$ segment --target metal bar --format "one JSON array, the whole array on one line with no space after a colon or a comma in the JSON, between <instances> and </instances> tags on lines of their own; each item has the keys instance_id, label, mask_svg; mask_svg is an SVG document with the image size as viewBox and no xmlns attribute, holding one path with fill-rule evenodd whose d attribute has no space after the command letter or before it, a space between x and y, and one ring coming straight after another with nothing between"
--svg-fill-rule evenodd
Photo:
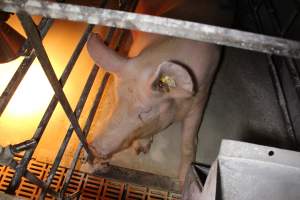
<instances>
[{"instance_id":1,"label":"metal bar","mask_svg":"<svg viewBox=\"0 0 300 200\"><path fill-rule=\"evenodd\" d=\"M74 130L74 128L70 125L61 145L54 162L47 178L46 185L48 187L43 189L41 194L40 199L44 199L52 180L54 178L57 168L58 168L64 153ZM95 65L91 71L82 93L76 107L75 112L76 117L79 118L83 109L85 103L88 97L90 91L95 80L99 67Z\"/></svg>"},{"instance_id":2,"label":"metal bar","mask_svg":"<svg viewBox=\"0 0 300 200\"><path fill-rule=\"evenodd\" d=\"M256 10L258 10L262 7L264 0L260 0L259 2L255 4L253 8Z\"/></svg>"},{"instance_id":3,"label":"metal bar","mask_svg":"<svg viewBox=\"0 0 300 200\"><path fill-rule=\"evenodd\" d=\"M298 15L293 14L286 27L284 30L280 27L282 27L276 13L276 11L271 1L269 0L267 0L265 3L267 8L269 12L270 17L276 32L278 35L285 36L286 32L291 25L294 21L297 16ZM296 62L293 59L289 58L283 58L286 64L287 64L288 70L293 81L296 92L299 99L300 99L300 75L298 70L296 66Z\"/></svg>"},{"instance_id":4,"label":"metal bar","mask_svg":"<svg viewBox=\"0 0 300 200\"><path fill-rule=\"evenodd\" d=\"M34 50L28 44L28 40L26 40L26 42L24 46L28 47L27 51L29 55L24 58L17 70L14 74L10 81L3 92L0 98L0 116L1 116L6 107L17 88L34 60L36 56ZM38 27L41 37L43 39L51 26L53 22L53 19L42 18L41 22L39 23Z\"/></svg>"},{"instance_id":5,"label":"metal bar","mask_svg":"<svg viewBox=\"0 0 300 200\"><path fill-rule=\"evenodd\" d=\"M28 179L31 182L42 188L45 188L46 186L44 182L38 178L33 174L27 170L25 170L24 177ZM18 165L17 161L13 160L12 161L9 165L10 168L16 169ZM51 189L50 188L49 192L51 195L57 198L59 195L58 193Z\"/></svg>"},{"instance_id":6,"label":"metal bar","mask_svg":"<svg viewBox=\"0 0 300 200\"><path fill-rule=\"evenodd\" d=\"M179 184L178 179L165 176L152 174L152 173L135 170L111 165L109 171L104 173L97 171L93 173L95 175L104 178L116 180L119 180L123 182L136 184L137 185L141 185L153 188L161 189L162 190L166 190L170 192L180 192L179 189Z\"/></svg>"},{"instance_id":7,"label":"metal bar","mask_svg":"<svg viewBox=\"0 0 300 200\"><path fill-rule=\"evenodd\" d=\"M84 133L86 133L86 137L87 137L91 125L96 112L98 106L102 97L103 93L107 83L110 76L110 74L106 72L104 76L101 84L99 88L88 117L86 121L84 129ZM61 198L62 196L63 198L66 191L71 178L74 171L82 149L82 144L79 144L75 153L74 156L73 160L69 169L67 172L60 194ZM111 42L113 33L115 32L115 28L110 28L109 32L106 35L104 40L105 44L109 44ZM130 11L134 11L137 5L137 0L132 0L132 1L128 9ZM124 39L125 38L121 36L118 41L119 44L121 42L122 42L120 38ZM115 48L119 48L119 45L117 44Z\"/></svg>"},{"instance_id":8,"label":"metal bar","mask_svg":"<svg viewBox=\"0 0 300 200\"><path fill-rule=\"evenodd\" d=\"M35 48L37 56L38 57L51 84L55 91L56 97L61 101L63 108L64 108L67 115L74 126L76 131L79 137L83 135L80 127L76 118L73 113L71 108L65 96L53 70L46 54L41 43L41 41L39 41L39 36L34 24L29 16L25 13L21 14L18 14L21 21L22 22L26 32L29 37L29 39ZM23 174L26 167L27 166L21 165L24 163L20 163L22 164L17 168L18 174L15 175L7 191L11 193L14 191L19 182L20 178ZM89 155L90 153L86 141L84 137L79 138L81 139L83 143L86 150L87 148ZM35 148L33 148L27 155L32 154ZM24 162L28 161L30 158L26 160L24 160Z\"/></svg>"},{"instance_id":9,"label":"metal bar","mask_svg":"<svg viewBox=\"0 0 300 200\"><path fill-rule=\"evenodd\" d=\"M58 153L55 159L55 161L51 169L46 182L48 189L51 183L51 182L55 175L57 169L61 161L63 155L65 151L67 145L72 135L74 128L73 130L72 124L69 128ZM75 110L75 114L77 118L79 118L82 111L84 105L86 101L90 90L93 84L97 74L99 67L95 65L94 65L92 70L87 81L82 94L78 103ZM112 40L113 32L115 31L115 27L114 29L109 31L107 35L107 39L106 42L110 42ZM46 189L43 189L40 199L44 199L45 195L46 195L47 191ZM105 0L101 3L100 7L104 7L107 3L107 0ZM127 5L123 4L120 9L123 9ZM95 25L90 25L88 26L92 27ZM86 33L83 35L88 34L90 33ZM90 124L87 125L90 126Z\"/></svg>"},{"instance_id":10,"label":"metal bar","mask_svg":"<svg viewBox=\"0 0 300 200\"><path fill-rule=\"evenodd\" d=\"M297 9L297 12L293 14L291 18L289 20L287 26L283 29L275 9L274 6L270 0L266 0L268 1L265 1L266 7L269 12L269 15L271 19L273 26L274 27L277 34L281 36L285 36L289 28L292 24L298 15L299 11ZM298 97L299 100L300 98L300 75L298 70L296 66L296 63L294 59L284 57L282 58L286 64L295 88L296 93ZM300 147L299 142L297 138L297 135L295 129L293 130L293 134L292 136L294 140L294 144L298 150ZM293 123L292 119L290 119L292 124ZM273 58L268 58L271 59Z\"/></svg>"},{"instance_id":11,"label":"metal bar","mask_svg":"<svg viewBox=\"0 0 300 200\"><path fill-rule=\"evenodd\" d=\"M265 6L269 14L271 21L276 32L276 33L280 35L281 34L282 26L280 23L280 22L276 13L276 11L271 1L269 0L265 0L267 1L263 1L265 2Z\"/></svg>"},{"instance_id":12,"label":"metal bar","mask_svg":"<svg viewBox=\"0 0 300 200\"><path fill-rule=\"evenodd\" d=\"M36 144L37 143L36 140L32 139L31 140L27 140L18 144L12 145L12 153L16 154L21 152L24 151L25 151L34 147Z\"/></svg>"},{"instance_id":13,"label":"metal bar","mask_svg":"<svg viewBox=\"0 0 300 200\"><path fill-rule=\"evenodd\" d=\"M294 85L296 92L298 96L299 101L300 99L300 75L298 70L296 66L295 60L290 58L286 58L285 61L287 65L290 75L293 80Z\"/></svg>"},{"instance_id":14,"label":"metal bar","mask_svg":"<svg viewBox=\"0 0 300 200\"><path fill-rule=\"evenodd\" d=\"M62 87L58 80L50 62L50 61L42 44L42 43L39 38L39 35L35 26L34 23L31 18L27 13L23 11L19 11L18 14L17 14L28 37L32 45L36 52L36 55L39 60L42 67L55 93L57 99L58 99L62 106L67 116L71 122L78 137L82 143L84 148L90 156L91 155L92 155L91 151L89 148L83 133L78 122L66 97L62 89Z\"/></svg>"},{"instance_id":15,"label":"metal bar","mask_svg":"<svg viewBox=\"0 0 300 200\"><path fill-rule=\"evenodd\" d=\"M299 149L298 142L295 132L294 126L292 122L290 114L288 108L286 100L282 86L279 79L279 75L276 67L273 60L272 56L267 56L270 68L270 74L273 81L274 89L275 89L279 105L280 105L281 111L283 115L283 118L285 122L287 130L288 135L294 147L294 148Z\"/></svg>"},{"instance_id":16,"label":"metal bar","mask_svg":"<svg viewBox=\"0 0 300 200\"><path fill-rule=\"evenodd\" d=\"M115 27L135 30L172 36L217 44L251 50L271 54L300 58L300 43L295 41L241 31L203 24L166 18L132 13L120 11L82 6L34 0L13 1L9 0L3 0L0 3L0 8L5 11L12 12L24 11L33 15L40 15L60 19L65 19L75 21L83 21L92 24L98 24Z\"/></svg>"},{"instance_id":17,"label":"metal bar","mask_svg":"<svg viewBox=\"0 0 300 200\"><path fill-rule=\"evenodd\" d=\"M83 36L78 43L75 49L64 70L59 81L60 82L62 86L64 86L77 60L87 40L89 33L92 31L93 25L89 25L91 26L88 26L83 35ZM8 188L8 190L11 194L17 188L20 182L22 176L35 150L37 145L31 149L25 152L25 153L12 179ZM55 109L58 102L58 101L54 94L51 100L34 134L33 139L37 141L37 143L38 143L51 117Z\"/></svg>"},{"instance_id":18,"label":"metal bar","mask_svg":"<svg viewBox=\"0 0 300 200\"><path fill-rule=\"evenodd\" d=\"M265 0L266 7L269 12L270 18L272 21L274 28L275 26L276 31L279 36L285 36L287 32L298 16L299 14L299 10L296 10L291 16L288 21L287 25L283 28L282 27L281 23L280 25L280 20L279 20L274 7L273 3L269 0L267 0L266 2Z\"/></svg>"},{"instance_id":19,"label":"metal bar","mask_svg":"<svg viewBox=\"0 0 300 200\"><path fill-rule=\"evenodd\" d=\"M287 131L288 136L294 147L294 148L298 148L297 141L297 139L294 127L291 118L288 108L286 100L282 86L280 82L279 75L272 56L267 54L267 58L269 65L270 74L277 98L283 117ZM253 14L255 18L255 21L259 31L262 31L262 24L261 19L257 13L258 10L253 9ZM253 4L252 0L248 0L250 6L250 8Z\"/></svg>"},{"instance_id":20,"label":"metal bar","mask_svg":"<svg viewBox=\"0 0 300 200\"><path fill-rule=\"evenodd\" d=\"M108 74L110 73L105 73L104 77L101 84L99 88L92 107L88 117L86 121L84 129L84 133L88 134L89 130L91 125L98 106L102 97L104 90L110 75ZM69 183L71 179L73 173L75 169L79 156L83 146L82 145L81 143L80 143L77 148L77 149L74 154L72 163L71 164L70 168L66 174L63 186L61 190L60 196L64 196L64 194L66 191Z\"/></svg>"},{"instance_id":21,"label":"metal bar","mask_svg":"<svg viewBox=\"0 0 300 200\"><path fill-rule=\"evenodd\" d=\"M281 34L282 36L286 34L289 30L291 26L292 26L299 15L299 10L296 10L290 18L289 21L285 27L281 30Z\"/></svg>"},{"instance_id":22,"label":"metal bar","mask_svg":"<svg viewBox=\"0 0 300 200\"><path fill-rule=\"evenodd\" d=\"M105 73L101 84L98 90L98 92L93 103L93 105L91 109L88 117L86 121L84 129L89 129L94 117L97 108L99 104L110 75L108 74L110 73ZM82 149L82 145L80 144L79 144L76 151L75 151L71 165L66 175L64 183L61 191L60 196L64 196L64 194L66 191L69 183L71 179L73 173L75 169L77 162L79 158L80 153ZM112 37L113 33L115 30L115 28L111 28L107 34L106 33L105 42L106 44L111 42ZM86 133L89 133L85 131L83 131Z\"/></svg>"}]
</instances>

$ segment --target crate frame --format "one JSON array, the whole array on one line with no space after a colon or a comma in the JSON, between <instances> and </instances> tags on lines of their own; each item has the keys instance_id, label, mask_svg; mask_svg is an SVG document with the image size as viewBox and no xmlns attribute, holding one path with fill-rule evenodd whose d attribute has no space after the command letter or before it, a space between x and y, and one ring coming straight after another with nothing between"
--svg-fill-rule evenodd
<instances>
[{"instance_id":1,"label":"crate frame","mask_svg":"<svg viewBox=\"0 0 300 200\"><path fill-rule=\"evenodd\" d=\"M31 0L16 1L4 0L0 2L0 10L17 13L28 38L23 48L27 55L10 81L0 98L0 117L35 58L37 57L55 93L38 127L31 140L10 147L22 146L21 150L26 152L19 162L15 160L7 164L16 170L7 188L7 192L14 193L22 181L22 177L26 177L37 185L43 188L39 198L44 199L48 193L59 199L74 196L76 192L67 196L65 195L81 151L83 149L91 156L91 152L87 144L86 138L105 87L109 77L109 73L105 74L84 127L80 127L78 119L99 70L98 66L94 65L75 110L73 111L63 91L63 87L67 80L85 43L95 24L111 27L107 33L105 41L108 45L111 41L113 32L118 28L136 30L207 42L265 53L268 59L273 83L284 118L290 139L295 143L295 148L299 146L291 119L284 93L274 61L274 55L284 56L292 73L297 93L300 98L300 79L293 59L300 59L300 42L281 38L295 18L299 16L299 8L284 29L278 29L279 37L269 36L204 24L132 13L138 1L121 1L121 10L127 10L132 12L119 11L102 8L106 5L107 0L100 1L99 8L66 4L59 2L54 2ZM42 41L55 19L64 19L84 22L88 24L60 79L57 78L43 45ZM27 168L38 143L41 138L55 108L58 103L61 104L70 122L70 126L57 155L49 171L49 176L43 181ZM59 192L50 187L56 174L63 155L74 131L80 141L70 168L66 171L64 182ZM271 0L261 1L257 5L248 0L260 31L261 25L258 13L259 7L263 4L268 4ZM37 28L30 15L39 15L44 16ZM275 19L274 24L279 24L274 16L274 12L270 12L271 19Z\"/></svg>"}]
</instances>

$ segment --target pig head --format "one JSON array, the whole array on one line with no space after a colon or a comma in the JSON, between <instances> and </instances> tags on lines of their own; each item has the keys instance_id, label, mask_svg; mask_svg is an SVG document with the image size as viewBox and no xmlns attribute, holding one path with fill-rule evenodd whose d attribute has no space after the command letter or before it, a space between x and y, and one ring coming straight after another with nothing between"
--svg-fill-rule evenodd
<instances>
[{"instance_id":1,"label":"pig head","mask_svg":"<svg viewBox=\"0 0 300 200\"><path fill-rule=\"evenodd\" d=\"M145 153L148 151L151 143L151 137L155 134L166 128L174 122L179 121L183 121L182 140L182 147L180 178L181 184L189 165L195 158L197 139L197 133L203 110L207 97L210 84L218 62L219 54L219 50L217 46L188 40L173 38L159 38L135 57L131 58L126 58L121 56L105 45L98 34L92 34L88 42L88 50L95 63L103 67L113 75L114 79L114 93L116 101L108 121L104 128L99 131L93 141L90 142L90 146L93 151L96 158L94 164L100 168L105 166L111 156L116 153L133 145L138 154L141 151Z\"/></svg>"},{"instance_id":2,"label":"pig head","mask_svg":"<svg viewBox=\"0 0 300 200\"><path fill-rule=\"evenodd\" d=\"M176 38L144 33L139 33L138 38L135 34L133 49L130 53L131 58L123 57L105 45L99 35L93 33L89 38L87 46L90 55L97 65L101 66L111 73L114 79L114 85L113 89L116 101L108 120L104 127L100 130L96 130L96 137L90 142L90 146L96 158L93 163L98 168L105 168L112 155L129 147L133 146L137 153L142 152L146 153L149 149L152 141L152 136L164 129L176 121L182 121L181 163L179 174L179 181L182 186L185 176L191 162L195 160L197 145L197 134L210 87L213 78L218 64L220 54L220 50L217 45Z\"/></svg>"}]
</instances>

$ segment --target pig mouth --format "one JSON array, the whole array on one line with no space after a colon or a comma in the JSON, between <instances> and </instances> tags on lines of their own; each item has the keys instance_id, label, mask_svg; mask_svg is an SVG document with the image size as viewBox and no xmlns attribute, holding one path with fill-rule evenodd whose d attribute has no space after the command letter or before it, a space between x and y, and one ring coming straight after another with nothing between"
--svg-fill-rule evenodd
<instances>
[{"instance_id":1,"label":"pig mouth","mask_svg":"<svg viewBox=\"0 0 300 200\"><path fill-rule=\"evenodd\" d=\"M112 156L110 155L109 155L98 153L96 149L91 145L90 144L90 148L94 157L92 158L86 156L85 161L84 163L88 163L88 164L92 169L94 172L107 173L110 169L110 161Z\"/></svg>"}]
</instances>

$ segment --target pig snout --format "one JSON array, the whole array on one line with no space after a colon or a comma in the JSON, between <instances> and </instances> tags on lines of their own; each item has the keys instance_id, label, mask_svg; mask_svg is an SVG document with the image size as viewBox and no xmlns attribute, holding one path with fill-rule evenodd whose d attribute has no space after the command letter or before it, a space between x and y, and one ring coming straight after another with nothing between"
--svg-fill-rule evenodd
<instances>
[{"instance_id":1,"label":"pig snout","mask_svg":"<svg viewBox=\"0 0 300 200\"><path fill-rule=\"evenodd\" d=\"M97 171L102 173L106 173L110 168L110 164L111 155L99 153L96 149L91 143L89 146L93 156L89 156L85 151L83 157L81 160L81 161L83 164L87 163L91 169L93 171Z\"/></svg>"}]
</instances>

